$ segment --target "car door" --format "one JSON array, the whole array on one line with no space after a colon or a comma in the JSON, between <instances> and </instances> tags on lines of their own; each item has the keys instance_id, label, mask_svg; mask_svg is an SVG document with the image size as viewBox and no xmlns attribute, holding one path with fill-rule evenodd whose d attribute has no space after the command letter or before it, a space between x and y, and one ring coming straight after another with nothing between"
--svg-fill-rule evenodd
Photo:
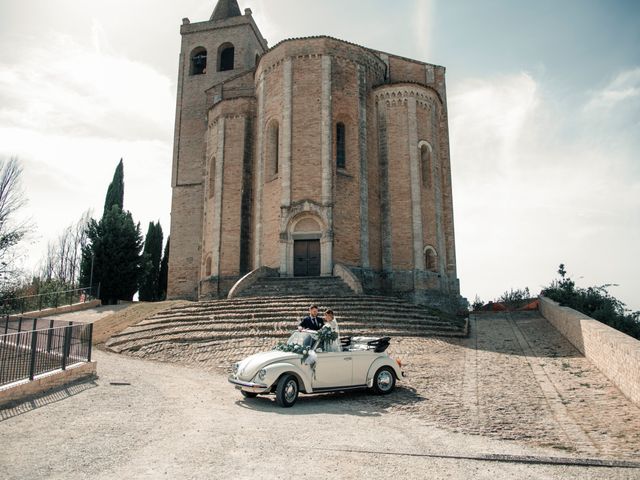
<instances>
[{"instance_id":1,"label":"car door","mask_svg":"<svg viewBox=\"0 0 640 480\"><path fill-rule=\"evenodd\" d=\"M352 369L353 385L365 385L367 380L367 375L373 362L378 355L371 351L355 351L351 352L353 365Z\"/></svg>"},{"instance_id":2,"label":"car door","mask_svg":"<svg viewBox=\"0 0 640 480\"><path fill-rule=\"evenodd\" d=\"M315 370L315 378L313 381L313 390L320 389L342 387L348 387L352 385L353 358L350 351L348 354L342 352L318 352Z\"/></svg>"}]
</instances>

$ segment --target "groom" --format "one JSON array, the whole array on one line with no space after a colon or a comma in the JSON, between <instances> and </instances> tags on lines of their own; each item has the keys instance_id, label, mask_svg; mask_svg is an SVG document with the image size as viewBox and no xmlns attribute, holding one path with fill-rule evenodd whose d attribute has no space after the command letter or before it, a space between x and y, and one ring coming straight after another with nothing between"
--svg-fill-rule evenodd
<instances>
[{"instance_id":1,"label":"groom","mask_svg":"<svg viewBox=\"0 0 640 480\"><path fill-rule=\"evenodd\" d=\"M302 320L299 325L299 329L306 329L311 330L318 331L322 328L324 324L324 320L318 316L318 308L315 304L309 307L309 315Z\"/></svg>"}]
</instances>

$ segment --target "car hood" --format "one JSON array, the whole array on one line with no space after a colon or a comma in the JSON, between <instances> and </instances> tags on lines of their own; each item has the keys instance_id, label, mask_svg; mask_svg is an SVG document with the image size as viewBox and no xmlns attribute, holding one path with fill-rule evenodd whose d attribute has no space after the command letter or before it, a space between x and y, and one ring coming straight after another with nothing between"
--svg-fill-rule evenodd
<instances>
[{"instance_id":1,"label":"car hood","mask_svg":"<svg viewBox=\"0 0 640 480\"><path fill-rule=\"evenodd\" d=\"M253 355L239 362L237 377L242 380L249 381L253 379L260 369L272 363L283 361L296 360L300 360L300 355L288 352L275 351L264 352Z\"/></svg>"}]
</instances>

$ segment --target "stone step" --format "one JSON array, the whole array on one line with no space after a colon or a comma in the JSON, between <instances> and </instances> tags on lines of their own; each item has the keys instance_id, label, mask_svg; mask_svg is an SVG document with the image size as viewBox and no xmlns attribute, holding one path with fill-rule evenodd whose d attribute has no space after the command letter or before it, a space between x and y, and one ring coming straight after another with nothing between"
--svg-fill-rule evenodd
<instances>
[{"instance_id":1,"label":"stone step","mask_svg":"<svg viewBox=\"0 0 640 480\"><path fill-rule=\"evenodd\" d=\"M238 295L242 297L273 296L285 296L305 294L322 295L333 295L337 296L346 295L352 295L354 293L346 283L339 277L307 277L299 278L277 277L267 277L259 280L253 285Z\"/></svg>"},{"instance_id":2,"label":"stone step","mask_svg":"<svg viewBox=\"0 0 640 480\"><path fill-rule=\"evenodd\" d=\"M241 335L251 332L257 334L264 332L279 332L283 335L290 335L293 330L295 330L296 325L286 324L277 325L271 324L255 324L247 325L242 329L238 329L238 325L232 324L225 324L217 325L214 329L209 325L197 324L192 325L178 325L163 329L142 329L130 331L127 335L117 335L112 337L113 341L112 343L116 344L121 341L131 341L140 339L159 338L165 335L200 333L206 332L217 333L223 332L234 333ZM452 325L399 325L363 324L353 323L342 326L340 330L340 335L348 335L348 332L359 331L392 330L397 332L401 331L405 333L411 332L430 331L437 329L444 331L458 331L459 329Z\"/></svg>"},{"instance_id":3,"label":"stone step","mask_svg":"<svg viewBox=\"0 0 640 480\"><path fill-rule=\"evenodd\" d=\"M380 302L388 304L409 305L413 307L418 307L414 304L395 297L372 296L364 295L328 296L320 298L315 296L295 295L285 297L278 297L276 300L272 297L257 297L243 298L237 297L233 299L203 301L196 304L188 304L176 306L171 308L172 311L176 311L197 309L219 305L227 306L236 305L253 305L257 306L267 304L299 304L306 308L311 304L317 304L321 307L338 303L355 302Z\"/></svg>"},{"instance_id":4,"label":"stone step","mask_svg":"<svg viewBox=\"0 0 640 480\"><path fill-rule=\"evenodd\" d=\"M107 349L119 353L127 351L136 351L143 347L163 343L179 345L223 340L230 341L236 341L255 338L257 332L248 332L241 334L234 332L208 332L186 334L182 333L153 336L148 338L114 340L107 342ZM431 330L411 331L385 328L377 329L367 329L361 330L345 331L341 336L359 336L364 335L368 336L413 337L427 337L431 336L446 337L459 337L463 336L459 331L436 329ZM285 340L291 332L277 331L260 332L260 338L269 338Z\"/></svg>"},{"instance_id":5,"label":"stone step","mask_svg":"<svg viewBox=\"0 0 640 480\"><path fill-rule=\"evenodd\" d=\"M108 348L120 352L151 352L157 349L180 350L191 344L199 345L203 348L224 349L225 342L232 345L239 341L255 340L259 344L265 344L265 339L285 340L296 327L301 317L306 315L309 304L316 304L322 309L328 307L336 312L341 335L420 337L430 336L459 337L467 335L465 321L429 308L413 304L399 298L362 295L356 295L339 279L332 278L300 279L272 278L263 280L255 285L254 292L262 285L269 293L264 296L241 297L228 300L217 300L176 306L161 312L113 337L107 344ZM301 293L301 287L312 289Z\"/></svg>"},{"instance_id":6,"label":"stone step","mask_svg":"<svg viewBox=\"0 0 640 480\"><path fill-rule=\"evenodd\" d=\"M258 309L247 309L221 308L213 310L207 309L203 309L199 311L183 312L166 312L154 316L153 319L180 318L201 318L238 317L252 318L279 317L286 316L292 318L300 318L307 315L307 311L302 309L294 309L284 306L279 307L274 307ZM337 308L334 310L337 320L346 317L361 316L367 318L375 318L379 316L384 316L416 318L439 318L421 310L398 307L389 307L388 306L360 306L356 308Z\"/></svg>"},{"instance_id":7,"label":"stone step","mask_svg":"<svg viewBox=\"0 0 640 480\"><path fill-rule=\"evenodd\" d=\"M161 325L140 324L130 328L125 332L114 336L113 338L134 338L141 335L146 336L151 334L160 335L169 332L181 331L185 332L198 331L232 331L240 334L246 331L282 331L291 332L295 330L298 322L270 322L256 323L252 322L243 324L226 322L222 323L195 323L176 323ZM409 323L403 322L363 322L354 321L340 323L340 332L345 331L381 328L390 328L399 330L412 331L424 329L431 330L435 329L450 330L459 330L459 326L438 322Z\"/></svg>"},{"instance_id":8,"label":"stone step","mask_svg":"<svg viewBox=\"0 0 640 480\"><path fill-rule=\"evenodd\" d=\"M203 325L211 325L214 329L216 325L231 324L239 326L250 325L283 325L281 324L291 325L294 329L299 323L299 319L283 318L267 318L253 319L249 320L245 318L222 318L215 320L206 319L178 320L180 319L170 320L147 321L130 328L132 329L149 328L166 328L167 326L190 325L198 324ZM380 319L363 320L357 317L347 318L340 319L339 326L346 325L385 325L412 326L431 325L435 326L440 325L444 326L451 325L458 326L458 325L438 318L428 319L394 319L390 318Z\"/></svg>"},{"instance_id":9,"label":"stone step","mask_svg":"<svg viewBox=\"0 0 640 480\"><path fill-rule=\"evenodd\" d=\"M159 313L158 315L162 315L170 312L185 312L226 310L233 309L238 310L255 311L264 308L286 308L290 310L307 310L310 304L309 299L302 300L278 299L270 298L268 302L232 303L232 301L204 302L198 305L191 305L172 308ZM333 309L344 308L350 309L357 307L363 308L376 307L381 307L399 309L408 309L427 312L431 311L431 309L406 302L390 302L382 300L371 300L363 297L355 298L348 297L343 300L333 298L324 300L316 303L321 310L327 306Z\"/></svg>"}]
</instances>

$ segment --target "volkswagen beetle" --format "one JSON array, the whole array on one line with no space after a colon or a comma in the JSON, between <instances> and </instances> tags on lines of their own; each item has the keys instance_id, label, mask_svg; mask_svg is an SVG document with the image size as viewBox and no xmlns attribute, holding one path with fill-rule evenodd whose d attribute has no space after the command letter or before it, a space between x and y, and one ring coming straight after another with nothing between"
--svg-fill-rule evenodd
<instances>
[{"instance_id":1,"label":"volkswagen beetle","mask_svg":"<svg viewBox=\"0 0 640 480\"><path fill-rule=\"evenodd\" d=\"M396 382L404 376L400 362L394 360L385 352L390 342L390 337L344 337L340 339L341 351L323 351L323 342L319 340L316 332L308 331L294 332L283 346L286 351L276 350L255 354L235 364L229 382L235 385L247 399L264 394L275 394L278 405L286 408L294 405L300 392L308 394L364 389L369 389L377 394L389 394L394 390Z\"/></svg>"}]
</instances>

